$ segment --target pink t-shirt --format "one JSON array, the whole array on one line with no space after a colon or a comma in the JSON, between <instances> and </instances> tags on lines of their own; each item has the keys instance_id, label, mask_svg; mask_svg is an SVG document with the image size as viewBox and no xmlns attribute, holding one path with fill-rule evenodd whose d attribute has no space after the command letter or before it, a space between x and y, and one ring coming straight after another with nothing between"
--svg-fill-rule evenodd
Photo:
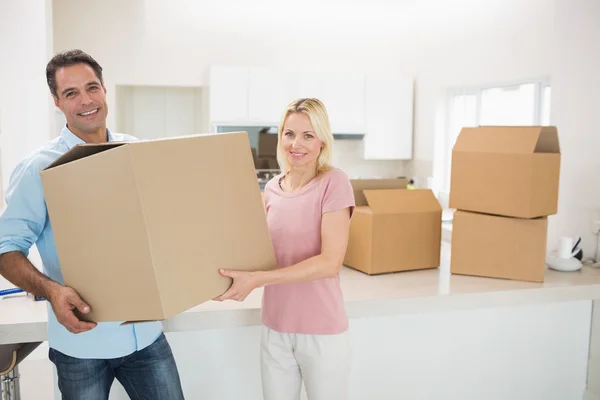
<instances>
[{"instance_id":1,"label":"pink t-shirt","mask_svg":"<svg viewBox=\"0 0 600 400\"><path fill-rule=\"evenodd\" d=\"M268 182L264 191L265 206L269 232L274 249L278 268L291 266L321 253L321 226L322 214L350 207L352 212L355 204L352 187L346 174L338 169L332 169L315 178L299 191L294 193L283 192L278 183L282 175L278 175ZM348 319L345 312L339 277L289 284L269 285L264 288L262 315L263 324L276 331L283 333L322 334L337 334L348 330Z\"/></svg>"}]
</instances>

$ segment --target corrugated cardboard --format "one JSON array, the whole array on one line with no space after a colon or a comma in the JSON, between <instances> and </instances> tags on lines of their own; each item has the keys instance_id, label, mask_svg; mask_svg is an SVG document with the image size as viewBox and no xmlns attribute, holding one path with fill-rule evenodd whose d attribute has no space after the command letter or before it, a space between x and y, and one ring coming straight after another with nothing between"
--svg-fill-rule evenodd
<instances>
[{"instance_id":1,"label":"corrugated cardboard","mask_svg":"<svg viewBox=\"0 0 600 400\"><path fill-rule=\"evenodd\" d=\"M276 157L277 153L278 134L269 134L263 133L259 134L258 155L260 157Z\"/></svg>"},{"instance_id":2,"label":"corrugated cardboard","mask_svg":"<svg viewBox=\"0 0 600 400\"><path fill-rule=\"evenodd\" d=\"M546 267L545 262L547 226L547 216L534 219L527 219L497 216L461 211L454 212L451 245L451 273L537 282L543 282Z\"/></svg>"},{"instance_id":3,"label":"corrugated cardboard","mask_svg":"<svg viewBox=\"0 0 600 400\"><path fill-rule=\"evenodd\" d=\"M252 147L251 150L251 152L253 160L255 167L256 167L258 160L257 150L256 149Z\"/></svg>"},{"instance_id":4,"label":"corrugated cardboard","mask_svg":"<svg viewBox=\"0 0 600 400\"><path fill-rule=\"evenodd\" d=\"M452 152L451 183L449 206L456 209L507 216L526 218L532 218L551 215L557 213L560 161L560 149L556 127L528 127L482 126L474 128L462 128Z\"/></svg>"},{"instance_id":5,"label":"corrugated cardboard","mask_svg":"<svg viewBox=\"0 0 600 400\"><path fill-rule=\"evenodd\" d=\"M222 294L232 282L218 274L218 269L263 270L273 268L276 264L267 228L263 205L254 167L248 138L246 132L195 136L163 140L76 146L41 173L49 213L65 283L77 290L92 309L89 319L96 321L136 321L165 319Z\"/></svg>"},{"instance_id":6,"label":"corrugated cardboard","mask_svg":"<svg viewBox=\"0 0 600 400\"><path fill-rule=\"evenodd\" d=\"M441 229L441 207L430 190L384 189L365 190L355 199L357 205L351 222L348 247L344 261L345 265L369 274L376 274L438 267L440 263ZM358 181L352 181L356 191ZM368 186L375 186L371 182Z\"/></svg>"},{"instance_id":7,"label":"corrugated cardboard","mask_svg":"<svg viewBox=\"0 0 600 400\"><path fill-rule=\"evenodd\" d=\"M350 181L353 189L356 206L365 206L368 204L363 192L364 190L383 189L406 189L408 184L408 179L402 178L395 179L354 179Z\"/></svg>"}]
</instances>

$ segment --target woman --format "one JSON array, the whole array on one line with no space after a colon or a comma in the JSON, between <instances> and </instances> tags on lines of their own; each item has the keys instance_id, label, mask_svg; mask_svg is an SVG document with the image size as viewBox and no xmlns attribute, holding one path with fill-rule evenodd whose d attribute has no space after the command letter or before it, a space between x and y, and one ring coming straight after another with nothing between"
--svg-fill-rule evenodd
<instances>
[{"instance_id":1,"label":"woman","mask_svg":"<svg viewBox=\"0 0 600 400\"><path fill-rule=\"evenodd\" d=\"M281 120L278 141L277 157L282 173L267 183L264 193L267 220L278 268L271 271L249 272L225 270L220 271L221 275L233 278L232 287L215 300L222 301L228 299L243 301L255 288L265 286L262 311L261 366L263 393L266 400L299 399L303 379L309 400L333 400L346 398L351 362L351 351L348 333L348 319L345 313L339 275L347 245L350 221L355 204L351 185L345 173L331 166L333 138L325 106L318 99L309 98L294 101L286 109Z\"/></svg>"}]
</instances>

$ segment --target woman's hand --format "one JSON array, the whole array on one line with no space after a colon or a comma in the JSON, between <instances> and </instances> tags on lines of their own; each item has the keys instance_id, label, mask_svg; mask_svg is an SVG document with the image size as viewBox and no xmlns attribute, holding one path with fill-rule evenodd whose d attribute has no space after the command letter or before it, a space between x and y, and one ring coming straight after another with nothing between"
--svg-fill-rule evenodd
<instances>
[{"instance_id":1,"label":"woman's hand","mask_svg":"<svg viewBox=\"0 0 600 400\"><path fill-rule=\"evenodd\" d=\"M227 291L221 295L213 299L216 301L223 301L229 299L239 301L244 301L249 294L255 289L261 285L256 273L252 272L219 269L219 273L223 276L233 278L233 283Z\"/></svg>"}]
</instances>

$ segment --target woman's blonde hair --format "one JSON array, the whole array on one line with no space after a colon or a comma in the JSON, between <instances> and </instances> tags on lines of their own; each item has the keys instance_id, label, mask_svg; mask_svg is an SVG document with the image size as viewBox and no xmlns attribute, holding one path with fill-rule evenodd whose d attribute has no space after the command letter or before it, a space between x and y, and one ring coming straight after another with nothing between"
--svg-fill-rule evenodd
<instances>
[{"instance_id":1,"label":"woman's blonde hair","mask_svg":"<svg viewBox=\"0 0 600 400\"><path fill-rule=\"evenodd\" d=\"M303 113L309 117L313 130L318 139L323 142L323 146L317 160L317 175L332 168L331 164L332 160L332 147L334 139L332 134L328 115L324 104L319 100L315 98L301 98L294 101L288 105L281 118L279 126L277 152L277 160L282 171L285 175L290 170L290 166L282 144L282 136L286 120L292 113Z\"/></svg>"}]
</instances>

